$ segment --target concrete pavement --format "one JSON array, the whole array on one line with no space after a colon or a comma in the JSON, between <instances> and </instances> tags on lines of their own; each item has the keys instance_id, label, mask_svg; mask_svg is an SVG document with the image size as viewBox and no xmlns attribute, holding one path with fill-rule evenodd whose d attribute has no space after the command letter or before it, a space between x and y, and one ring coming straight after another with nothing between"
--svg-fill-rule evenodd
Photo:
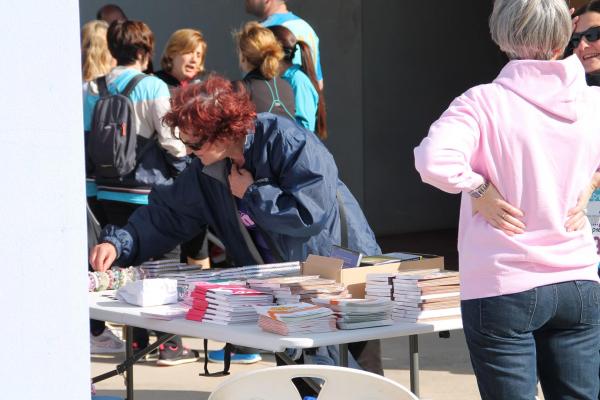
<instances>
[{"instance_id":1,"label":"concrete pavement","mask_svg":"<svg viewBox=\"0 0 600 400\"><path fill-rule=\"evenodd\" d=\"M452 331L450 339L440 339L437 334L419 335L421 398L433 400L472 400L479 399L476 383L470 363L462 331ZM210 394L226 377L203 377L198 375L202 370L202 363L194 363L171 367L158 367L153 363L145 363L134 366L135 400L206 400ZM382 340L382 350L385 375L409 388L409 374L408 337ZM97 395L113 395L125 397L124 381L120 376L96 384ZM92 377L106 372L123 359L123 355L92 356ZM232 365L232 374L275 365L274 358L271 354L263 354L263 361L252 365ZM185 345L195 349L202 349L202 340L196 339L184 338ZM209 349L221 349L222 344L215 342L209 342ZM211 371L217 370L219 366L215 364L209 364Z\"/></svg>"}]
</instances>

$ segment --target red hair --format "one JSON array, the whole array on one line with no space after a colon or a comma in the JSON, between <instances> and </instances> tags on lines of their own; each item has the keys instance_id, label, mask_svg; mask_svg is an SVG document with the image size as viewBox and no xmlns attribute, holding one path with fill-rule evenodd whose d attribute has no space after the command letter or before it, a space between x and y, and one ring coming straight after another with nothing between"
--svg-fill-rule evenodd
<instances>
[{"instance_id":1,"label":"red hair","mask_svg":"<svg viewBox=\"0 0 600 400\"><path fill-rule=\"evenodd\" d=\"M242 84L238 82L235 85L231 82L220 76L213 74L205 82L189 85L176 91L170 101L172 109L163 116L163 123L173 129L177 127L188 135L195 137L208 138L207 141L211 143L217 140L228 139L234 142L245 136L253 127L256 116L255 107Z\"/></svg>"}]
</instances>

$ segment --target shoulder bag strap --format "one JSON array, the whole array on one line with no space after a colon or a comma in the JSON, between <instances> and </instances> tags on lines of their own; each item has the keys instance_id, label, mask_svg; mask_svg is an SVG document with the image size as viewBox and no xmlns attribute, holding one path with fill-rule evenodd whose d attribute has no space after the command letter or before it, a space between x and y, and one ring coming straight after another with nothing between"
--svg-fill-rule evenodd
<instances>
[{"instance_id":1,"label":"shoulder bag strap","mask_svg":"<svg viewBox=\"0 0 600 400\"><path fill-rule=\"evenodd\" d=\"M203 338L204 360L204 376L224 376L230 374L231 354L232 346L228 343L225 344L224 351L224 366L223 371L212 373L209 372L208 367L208 340Z\"/></svg>"}]
</instances>

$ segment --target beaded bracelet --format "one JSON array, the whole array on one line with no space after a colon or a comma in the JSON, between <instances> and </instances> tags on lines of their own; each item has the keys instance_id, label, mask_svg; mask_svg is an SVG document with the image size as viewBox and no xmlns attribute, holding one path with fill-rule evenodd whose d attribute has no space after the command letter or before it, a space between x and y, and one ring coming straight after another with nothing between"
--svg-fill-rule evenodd
<instances>
[{"instance_id":1,"label":"beaded bracelet","mask_svg":"<svg viewBox=\"0 0 600 400\"><path fill-rule=\"evenodd\" d=\"M97 290L100 291L106 290L108 288L109 284L109 278L107 273L105 272L98 272L98 278L100 283Z\"/></svg>"},{"instance_id":2,"label":"beaded bracelet","mask_svg":"<svg viewBox=\"0 0 600 400\"><path fill-rule=\"evenodd\" d=\"M114 278L113 271L110 269L106 271L106 273L108 277L108 282L107 289L109 290L113 289L114 282Z\"/></svg>"},{"instance_id":3,"label":"beaded bracelet","mask_svg":"<svg viewBox=\"0 0 600 400\"><path fill-rule=\"evenodd\" d=\"M91 292L96 290L96 286L97 280L95 277L93 272L88 272L88 281L89 279L88 287L88 291L90 291Z\"/></svg>"},{"instance_id":4,"label":"beaded bracelet","mask_svg":"<svg viewBox=\"0 0 600 400\"><path fill-rule=\"evenodd\" d=\"M97 273L96 272L92 272L91 275L94 280L94 291L98 291L98 288L100 284Z\"/></svg>"}]
</instances>

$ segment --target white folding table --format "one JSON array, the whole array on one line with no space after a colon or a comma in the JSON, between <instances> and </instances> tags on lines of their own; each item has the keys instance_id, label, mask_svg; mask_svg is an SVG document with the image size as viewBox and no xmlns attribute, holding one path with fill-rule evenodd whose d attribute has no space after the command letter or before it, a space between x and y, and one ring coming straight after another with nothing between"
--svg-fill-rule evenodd
<instances>
[{"instance_id":1,"label":"white folding table","mask_svg":"<svg viewBox=\"0 0 600 400\"><path fill-rule=\"evenodd\" d=\"M422 334L462 329L462 323L460 318L424 323L397 323L388 326L350 330L340 330L333 332L296 336L282 336L263 331L255 324L222 325L210 323L201 323L180 318L168 321L149 318L139 315L144 308L124 303L112 298L113 292L94 292L89 295L90 318L122 324L128 327L126 336L127 344L127 360L133 356L131 348L131 327L144 328L184 336L201 338L272 351L285 358L285 348L310 348L331 345L340 345L340 365L347 366L348 343L377 339L409 336L410 370L410 381L411 391L419 396L418 334ZM127 400L133 400L133 364L125 362L123 370L126 374Z\"/></svg>"}]
</instances>

